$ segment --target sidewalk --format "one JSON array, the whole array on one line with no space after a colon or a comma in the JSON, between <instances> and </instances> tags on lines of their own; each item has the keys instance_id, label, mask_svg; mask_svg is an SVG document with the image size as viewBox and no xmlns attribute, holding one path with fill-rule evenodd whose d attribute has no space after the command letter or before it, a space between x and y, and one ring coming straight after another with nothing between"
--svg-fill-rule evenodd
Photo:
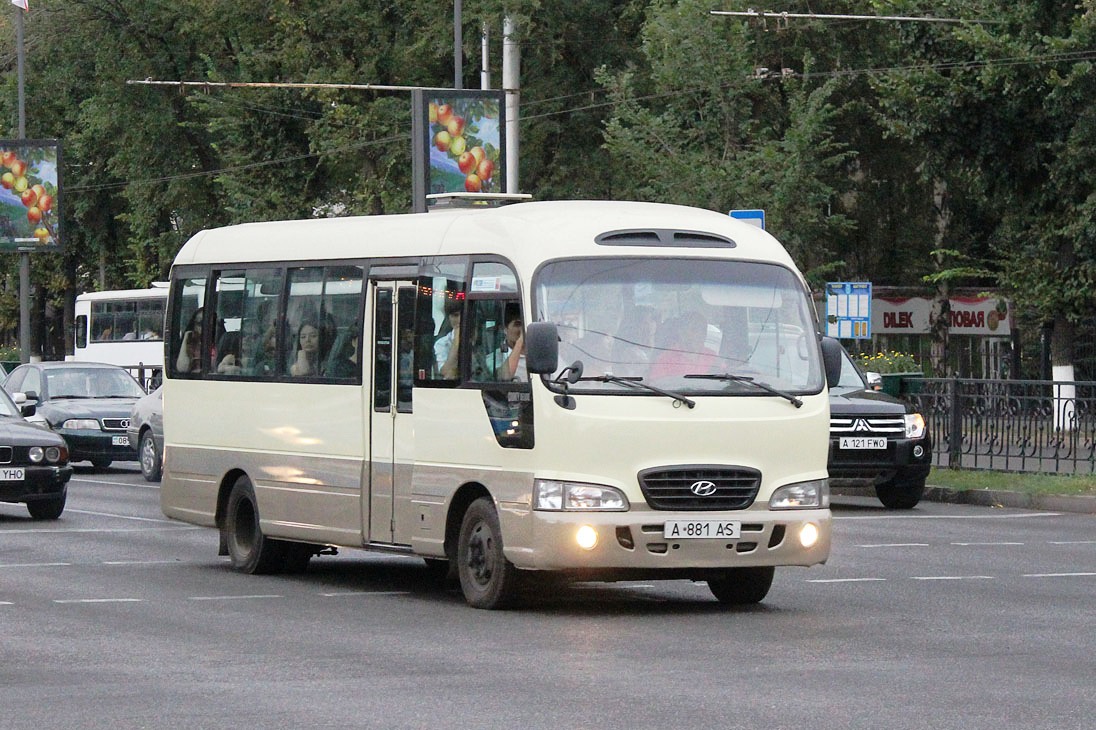
<instances>
[{"instance_id":1,"label":"sidewalk","mask_svg":"<svg viewBox=\"0 0 1096 730\"><path fill-rule=\"evenodd\" d=\"M1036 494L991 490L965 490L961 491L928 485L925 490L924 499L939 502L995 507L1005 507L1048 511L1096 514L1096 496Z\"/></svg>"}]
</instances>

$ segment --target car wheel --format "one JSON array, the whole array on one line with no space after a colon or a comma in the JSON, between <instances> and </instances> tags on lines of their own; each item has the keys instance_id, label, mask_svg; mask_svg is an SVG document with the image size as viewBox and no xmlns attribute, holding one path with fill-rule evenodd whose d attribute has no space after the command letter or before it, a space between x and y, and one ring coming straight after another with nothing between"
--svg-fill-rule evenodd
<instances>
[{"instance_id":1,"label":"car wheel","mask_svg":"<svg viewBox=\"0 0 1096 730\"><path fill-rule=\"evenodd\" d=\"M926 481L920 480L909 482L895 478L876 486L876 494L883 506L889 509L911 509L917 505L923 496Z\"/></svg>"},{"instance_id":2,"label":"car wheel","mask_svg":"<svg viewBox=\"0 0 1096 730\"><path fill-rule=\"evenodd\" d=\"M112 463L113 460L109 458L94 458L89 460L95 468L102 469L109 467Z\"/></svg>"},{"instance_id":3,"label":"car wheel","mask_svg":"<svg viewBox=\"0 0 1096 730\"><path fill-rule=\"evenodd\" d=\"M281 544L264 536L260 528L259 513L252 484L246 476L242 476L237 479L229 495L225 516L225 528L228 552L232 566L237 570L250 574L260 574L273 573L283 566L284 553Z\"/></svg>"},{"instance_id":4,"label":"car wheel","mask_svg":"<svg viewBox=\"0 0 1096 730\"><path fill-rule=\"evenodd\" d=\"M458 543L457 568L462 591L468 604L476 608L497 609L512 606L518 596L519 572L504 556L499 518L490 497L481 497L470 505L463 519Z\"/></svg>"},{"instance_id":5,"label":"car wheel","mask_svg":"<svg viewBox=\"0 0 1096 730\"><path fill-rule=\"evenodd\" d=\"M142 474L147 481L152 482L160 481L161 475L161 460L151 430L146 429L140 437L138 450L140 467Z\"/></svg>"},{"instance_id":6,"label":"car wheel","mask_svg":"<svg viewBox=\"0 0 1096 730\"><path fill-rule=\"evenodd\" d=\"M741 605L754 604L763 600L769 591L775 574L775 568L771 566L763 567L738 568L726 569L721 577L707 581L710 590L720 603L731 605Z\"/></svg>"},{"instance_id":7,"label":"car wheel","mask_svg":"<svg viewBox=\"0 0 1096 730\"><path fill-rule=\"evenodd\" d=\"M64 509L66 502L66 494L59 497L39 500L28 501L26 506L31 517L36 520L54 520L60 517Z\"/></svg>"}]
</instances>

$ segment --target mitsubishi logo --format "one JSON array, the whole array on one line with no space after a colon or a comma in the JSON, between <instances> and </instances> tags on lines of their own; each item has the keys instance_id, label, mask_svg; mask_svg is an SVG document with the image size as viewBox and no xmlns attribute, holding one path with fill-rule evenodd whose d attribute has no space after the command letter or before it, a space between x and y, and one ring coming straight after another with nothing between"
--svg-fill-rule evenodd
<instances>
[{"instance_id":1,"label":"mitsubishi logo","mask_svg":"<svg viewBox=\"0 0 1096 730\"><path fill-rule=\"evenodd\" d=\"M690 485L689 490L692 493L697 496L710 496L716 493L717 487L713 482L705 480L697 481Z\"/></svg>"},{"instance_id":2,"label":"mitsubishi logo","mask_svg":"<svg viewBox=\"0 0 1096 730\"><path fill-rule=\"evenodd\" d=\"M874 430L866 420L861 418L856 420L853 425L853 432L869 432Z\"/></svg>"}]
</instances>

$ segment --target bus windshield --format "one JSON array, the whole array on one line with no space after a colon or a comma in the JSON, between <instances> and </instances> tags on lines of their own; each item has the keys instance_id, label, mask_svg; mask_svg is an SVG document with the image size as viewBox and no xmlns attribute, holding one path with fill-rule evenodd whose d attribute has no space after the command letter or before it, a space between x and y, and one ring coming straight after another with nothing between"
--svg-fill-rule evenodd
<instances>
[{"instance_id":1,"label":"bus windshield","mask_svg":"<svg viewBox=\"0 0 1096 730\"><path fill-rule=\"evenodd\" d=\"M537 320L554 322L560 333L560 369L581 361L584 378L572 386L572 391L631 394L645 393L619 378L692 394L756 395L765 393L757 384L795 393L817 393L822 387L822 372L809 301L801 281L792 271L777 264L707 259L595 258L549 262L540 270L534 283Z\"/></svg>"}]
</instances>

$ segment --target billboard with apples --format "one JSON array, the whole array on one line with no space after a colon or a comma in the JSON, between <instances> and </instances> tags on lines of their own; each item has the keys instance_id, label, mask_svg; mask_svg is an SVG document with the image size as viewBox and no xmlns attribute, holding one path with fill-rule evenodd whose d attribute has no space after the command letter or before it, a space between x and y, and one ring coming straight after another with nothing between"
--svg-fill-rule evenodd
<instances>
[{"instance_id":1,"label":"billboard with apples","mask_svg":"<svg viewBox=\"0 0 1096 730\"><path fill-rule=\"evenodd\" d=\"M435 89L416 95L414 113L418 118L421 135L414 143L423 151L424 168L418 174L425 175L424 193L474 192L497 193L503 191L503 173L505 128L503 92L491 90L469 90Z\"/></svg>"},{"instance_id":2,"label":"billboard with apples","mask_svg":"<svg viewBox=\"0 0 1096 730\"><path fill-rule=\"evenodd\" d=\"M53 252L61 250L61 216L59 196L60 190L61 148L59 140L0 140L0 251L20 251Z\"/></svg>"}]
</instances>

